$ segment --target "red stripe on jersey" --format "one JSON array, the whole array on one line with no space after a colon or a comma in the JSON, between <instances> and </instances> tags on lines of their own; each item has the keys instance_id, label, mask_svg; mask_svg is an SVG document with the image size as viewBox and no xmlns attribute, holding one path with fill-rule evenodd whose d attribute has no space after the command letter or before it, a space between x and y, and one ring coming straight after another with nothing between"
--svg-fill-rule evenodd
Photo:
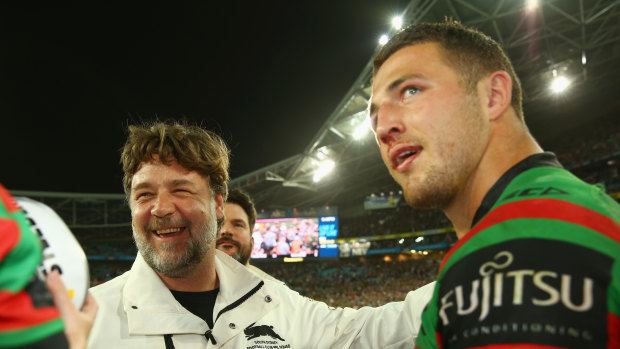
<instances>
[{"instance_id":1,"label":"red stripe on jersey","mask_svg":"<svg viewBox=\"0 0 620 349\"><path fill-rule=\"evenodd\" d=\"M494 344L482 346L474 347L470 347L467 349L513 349L517 348L522 349L571 349L568 347L563 347L543 345L526 343L513 343L509 344Z\"/></svg>"},{"instance_id":2,"label":"red stripe on jersey","mask_svg":"<svg viewBox=\"0 0 620 349\"><path fill-rule=\"evenodd\" d=\"M13 249L18 243L20 234L19 233L20 229L16 221L12 219L0 219L0 232L2 233L0 241L0 261L4 260L4 259Z\"/></svg>"},{"instance_id":3,"label":"red stripe on jersey","mask_svg":"<svg viewBox=\"0 0 620 349\"><path fill-rule=\"evenodd\" d=\"M17 330L35 326L44 323L54 320L60 317L59 313L55 307L49 306L38 308L34 308L32 300L29 294L23 290L18 293L13 293L4 291L0 291L0 314L2 314L2 321L0 321L0 331Z\"/></svg>"},{"instance_id":4,"label":"red stripe on jersey","mask_svg":"<svg viewBox=\"0 0 620 349\"><path fill-rule=\"evenodd\" d=\"M617 315L612 313L608 313L608 323L607 328L609 337L608 338L608 342L607 349L620 349L620 317Z\"/></svg>"},{"instance_id":5,"label":"red stripe on jersey","mask_svg":"<svg viewBox=\"0 0 620 349\"><path fill-rule=\"evenodd\" d=\"M540 218L558 220L583 226L590 229L598 232L620 243L620 225L610 218L604 215L583 206L562 200L554 199L528 199L509 203L498 207L493 210L470 231L453 246L444 259L440 267L441 272L446 262L456 250L479 232L494 225L511 219L528 218Z\"/></svg>"}]
</instances>

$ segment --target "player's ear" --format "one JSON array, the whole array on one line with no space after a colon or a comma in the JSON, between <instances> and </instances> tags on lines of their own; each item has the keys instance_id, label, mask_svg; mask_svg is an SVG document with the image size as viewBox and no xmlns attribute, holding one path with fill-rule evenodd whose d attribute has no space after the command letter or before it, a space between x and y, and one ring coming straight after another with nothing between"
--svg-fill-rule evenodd
<instances>
[{"instance_id":1,"label":"player's ear","mask_svg":"<svg viewBox=\"0 0 620 349\"><path fill-rule=\"evenodd\" d=\"M486 97L486 104L485 106L489 120L496 120L510 107L512 95L512 81L508 73L504 71L495 71L486 77L483 81L484 96Z\"/></svg>"}]
</instances>

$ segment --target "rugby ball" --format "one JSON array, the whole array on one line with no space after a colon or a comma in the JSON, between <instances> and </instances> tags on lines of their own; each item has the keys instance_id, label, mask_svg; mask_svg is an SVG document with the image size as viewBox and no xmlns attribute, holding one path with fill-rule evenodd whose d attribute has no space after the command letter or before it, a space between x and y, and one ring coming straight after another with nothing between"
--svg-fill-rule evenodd
<instances>
[{"instance_id":1,"label":"rugby ball","mask_svg":"<svg viewBox=\"0 0 620 349\"><path fill-rule=\"evenodd\" d=\"M85 301L90 284L88 261L82 248L64 221L48 206L40 202L24 197L16 197L15 199L31 222L33 232L40 238L42 245L42 262L38 269L40 276L44 276L53 269L58 271L64 283L75 306L80 309Z\"/></svg>"}]
</instances>

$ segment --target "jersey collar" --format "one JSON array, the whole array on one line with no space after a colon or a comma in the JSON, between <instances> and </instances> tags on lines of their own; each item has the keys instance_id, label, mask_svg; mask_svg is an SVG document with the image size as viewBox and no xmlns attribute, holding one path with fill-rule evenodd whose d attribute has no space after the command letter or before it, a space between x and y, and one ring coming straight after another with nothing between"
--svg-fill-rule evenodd
<instances>
[{"instance_id":1,"label":"jersey collar","mask_svg":"<svg viewBox=\"0 0 620 349\"><path fill-rule=\"evenodd\" d=\"M511 181L520 174L532 168L539 167L552 167L563 168L554 153L548 152L544 152L532 155L517 163L502 175L496 183L491 188L484 197L482 202L475 214L471 227L475 226L490 210Z\"/></svg>"}]
</instances>

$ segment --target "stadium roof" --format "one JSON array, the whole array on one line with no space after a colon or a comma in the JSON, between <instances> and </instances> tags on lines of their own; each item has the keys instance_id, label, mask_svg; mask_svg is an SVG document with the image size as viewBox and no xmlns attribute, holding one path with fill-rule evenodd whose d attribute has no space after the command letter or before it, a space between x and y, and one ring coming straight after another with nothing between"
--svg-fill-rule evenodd
<instances>
[{"instance_id":1,"label":"stadium roof","mask_svg":"<svg viewBox=\"0 0 620 349\"><path fill-rule=\"evenodd\" d=\"M539 2L498 0L428 0L424 1L411 1L402 16L404 24L441 21L448 16L479 29L496 39L504 47L512 61L523 85L526 120L534 135L540 130L552 127L555 135L567 134L617 112L619 103L616 92L620 86L620 1L543 0ZM371 58L348 92L303 152L232 180L231 187L241 188L252 194L259 208L314 207L328 205L354 209L361 207L364 197L371 193L395 191L399 189L389 175L379 156L376 144L370 133L358 139L356 133L367 118L366 111L371 85ZM566 74L572 80L571 90L564 96L553 95L548 88L551 78L558 73ZM316 169L327 157L335 163L333 171L317 183L313 179ZM544 144L553 139L538 139Z\"/></svg>"}]
</instances>

